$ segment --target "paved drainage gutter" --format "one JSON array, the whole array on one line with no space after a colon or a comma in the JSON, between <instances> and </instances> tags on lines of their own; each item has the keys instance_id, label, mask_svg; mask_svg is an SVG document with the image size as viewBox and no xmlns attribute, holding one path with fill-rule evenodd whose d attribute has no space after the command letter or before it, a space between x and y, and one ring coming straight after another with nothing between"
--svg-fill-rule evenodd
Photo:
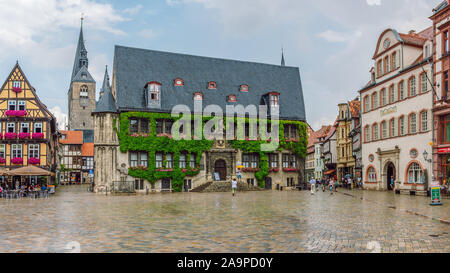
<instances>
[{"instance_id":1,"label":"paved drainage gutter","mask_svg":"<svg viewBox=\"0 0 450 273\"><path fill-rule=\"evenodd\" d=\"M440 218L436 218L418 213L410 210L403 210L403 212L414 215L430 219L432 220L441 222L441 223L450 225L450 220L448 220ZM338 190L337 194L338 193L355 198L359 198L359 199L364 200L364 198L355 196L351 194L347 193L339 192ZM385 205L371 200L366 199L368 200L367 201L379 204L384 206ZM393 209L398 209L394 206L388 206L388 208Z\"/></svg>"}]
</instances>

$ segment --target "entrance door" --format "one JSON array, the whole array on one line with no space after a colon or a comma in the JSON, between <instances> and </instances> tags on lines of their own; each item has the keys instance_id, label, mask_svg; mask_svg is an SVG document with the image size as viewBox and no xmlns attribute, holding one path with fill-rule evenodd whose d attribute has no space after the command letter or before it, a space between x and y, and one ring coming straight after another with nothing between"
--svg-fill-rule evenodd
<instances>
[{"instance_id":1,"label":"entrance door","mask_svg":"<svg viewBox=\"0 0 450 273\"><path fill-rule=\"evenodd\" d=\"M266 177L265 182L265 189L268 190L272 190L272 178L268 177Z\"/></svg>"},{"instance_id":2,"label":"entrance door","mask_svg":"<svg viewBox=\"0 0 450 273\"><path fill-rule=\"evenodd\" d=\"M161 187L163 191L167 191L170 190L171 186L171 180L166 178L165 177L162 181L162 183Z\"/></svg>"},{"instance_id":3,"label":"entrance door","mask_svg":"<svg viewBox=\"0 0 450 273\"><path fill-rule=\"evenodd\" d=\"M223 160L219 160L215 162L215 173L218 173L221 181L225 181L227 178L227 171L226 162Z\"/></svg>"},{"instance_id":4,"label":"entrance door","mask_svg":"<svg viewBox=\"0 0 450 273\"><path fill-rule=\"evenodd\" d=\"M387 172L387 189L390 191L394 190L392 186L391 185L391 181L393 180L395 184L396 177L395 176L395 167L393 163L391 163L388 165Z\"/></svg>"}]
</instances>

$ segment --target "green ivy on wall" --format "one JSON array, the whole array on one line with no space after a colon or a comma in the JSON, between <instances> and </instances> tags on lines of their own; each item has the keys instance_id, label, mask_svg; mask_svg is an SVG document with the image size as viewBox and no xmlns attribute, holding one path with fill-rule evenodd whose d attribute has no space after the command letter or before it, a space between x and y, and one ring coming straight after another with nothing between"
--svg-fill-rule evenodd
<instances>
[{"instance_id":1,"label":"green ivy on wall","mask_svg":"<svg viewBox=\"0 0 450 273\"><path fill-rule=\"evenodd\" d=\"M157 181L161 179L167 178L172 180L172 187L175 192L182 192L183 182L186 176L194 176L199 174L199 169L194 169L187 167L184 172L179 166L180 153L184 152L188 153L186 162L190 162L191 154L196 154L196 165L200 166L202 154L212 148L214 141L205 139L203 135L202 140L175 140L168 137L158 137L156 134L156 119L162 119L175 121L180 118L173 118L170 114L164 113L132 112L120 113L120 130L117 129L117 119L114 120L114 130L118 133L120 144L120 151L124 153L129 152L148 152L148 168L129 168L129 175L139 179L144 179L153 184ZM285 149L291 151L301 158L306 158L307 140L306 123L294 121L280 121L280 141L279 152ZM240 149L245 153L260 153L260 171L255 174L259 187L264 188L264 180L269 174L268 153L261 151L261 144L267 143L267 141L250 141L234 140L228 142L236 149ZM150 123L150 135L135 137L130 135L129 130L130 118L137 118L148 119ZM156 170L156 152L173 153L173 166L172 171L165 172ZM294 124L298 125L300 140L297 142L287 142L284 138L284 124ZM203 124L211 119L212 118L203 118ZM249 118L244 121L249 122ZM239 136L243 132L238 132Z\"/></svg>"}]
</instances>

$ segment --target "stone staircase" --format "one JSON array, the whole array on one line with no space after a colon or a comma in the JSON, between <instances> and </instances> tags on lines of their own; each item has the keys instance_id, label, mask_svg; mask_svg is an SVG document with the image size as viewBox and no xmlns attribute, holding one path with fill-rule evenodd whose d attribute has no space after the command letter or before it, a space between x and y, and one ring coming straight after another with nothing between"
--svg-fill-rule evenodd
<instances>
[{"instance_id":1,"label":"stone staircase","mask_svg":"<svg viewBox=\"0 0 450 273\"><path fill-rule=\"evenodd\" d=\"M206 183L205 183L191 190L190 192L202 192L212 184L214 182L208 182Z\"/></svg>"},{"instance_id":2,"label":"stone staircase","mask_svg":"<svg viewBox=\"0 0 450 273\"><path fill-rule=\"evenodd\" d=\"M232 192L231 181L227 181L229 182L209 182L200 186L197 188L191 191L192 192L201 192L205 193L210 192ZM242 183L238 183L238 186L237 191L242 191L240 192L249 191L264 191L258 187L250 185L246 183L240 182Z\"/></svg>"}]
</instances>

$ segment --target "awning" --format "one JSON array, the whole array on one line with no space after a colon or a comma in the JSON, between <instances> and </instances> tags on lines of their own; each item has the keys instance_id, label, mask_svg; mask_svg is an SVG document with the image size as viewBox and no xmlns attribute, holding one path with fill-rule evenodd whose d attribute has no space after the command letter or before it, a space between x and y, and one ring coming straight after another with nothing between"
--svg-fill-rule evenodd
<instances>
[{"instance_id":1,"label":"awning","mask_svg":"<svg viewBox=\"0 0 450 273\"><path fill-rule=\"evenodd\" d=\"M16 169L6 172L7 175L12 176L54 176L54 173L48 171L35 166L27 166L20 168Z\"/></svg>"},{"instance_id":2,"label":"awning","mask_svg":"<svg viewBox=\"0 0 450 273\"><path fill-rule=\"evenodd\" d=\"M330 170L324 173L326 175L330 175L336 172L336 170Z\"/></svg>"}]
</instances>

